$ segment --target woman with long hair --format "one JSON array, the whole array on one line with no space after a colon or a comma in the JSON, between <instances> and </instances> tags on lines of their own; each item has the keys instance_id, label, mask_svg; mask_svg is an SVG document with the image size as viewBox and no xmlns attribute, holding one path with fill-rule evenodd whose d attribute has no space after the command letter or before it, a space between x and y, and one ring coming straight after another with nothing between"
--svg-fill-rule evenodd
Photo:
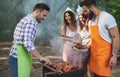
<instances>
[{"instance_id":1,"label":"woman with long hair","mask_svg":"<svg viewBox=\"0 0 120 77\"><path fill-rule=\"evenodd\" d=\"M80 56L82 59L81 58L82 62L81 67L83 67L84 68L86 73L85 72L85 77L88 77L87 72L89 72L88 68L87 67L87 66L89 62L90 48L91 42L91 38L89 29L88 24L89 19L87 15L82 12L84 11L80 10L78 13L78 32L81 37L82 41L81 45L86 46L84 47L85 49L80 50L82 49L79 50L81 55ZM90 76L90 73L89 74Z\"/></svg>"},{"instance_id":2,"label":"woman with long hair","mask_svg":"<svg viewBox=\"0 0 120 77\"><path fill-rule=\"evenodd\" d=\"M67 9L64 13L64 22L61 29L61 36L62 36L64 40L66 40L64 45L63 56L63 61L67 62L71 64L76 67L78 66L78 56L75 51L74 51L72 47L76 44L81 43L81 38L80 38L78 33L77 32L77 26L74 12L70 9L68 7Z\"/></svg>"}]
</instances>

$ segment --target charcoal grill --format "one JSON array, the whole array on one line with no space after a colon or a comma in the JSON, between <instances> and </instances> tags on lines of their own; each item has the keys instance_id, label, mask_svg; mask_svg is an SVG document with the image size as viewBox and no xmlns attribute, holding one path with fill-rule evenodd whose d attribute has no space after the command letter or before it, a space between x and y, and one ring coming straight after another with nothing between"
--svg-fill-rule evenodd
<instances>
[{"instance_id":1,"label":"charcoal grill","mask_svg":"<svg viewBox=\"0 0 120 77\"><path fill-rule=\"evenodd\" d=\"M73 70L69 72L64 72L60 73L55 69L44 64L42 64L43 77L84 77L84 73L85 75L84 70L85 69Z\"/></svg>"}]
</instances>

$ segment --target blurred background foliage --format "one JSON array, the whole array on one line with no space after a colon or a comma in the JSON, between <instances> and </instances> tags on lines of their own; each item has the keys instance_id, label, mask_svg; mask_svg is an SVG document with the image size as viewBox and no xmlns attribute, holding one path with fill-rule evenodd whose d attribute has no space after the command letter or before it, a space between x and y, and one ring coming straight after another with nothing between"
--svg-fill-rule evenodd
<instances>
[{"instance_id":1,"label":"blurred background foliage","mask_svg":"<svg viewBox=\"0 0 120 77\"><path fill-rule=\"evenodd\" d=\"M108 10L116 19L119 29L120 32L120 0L108 0Z\"/></svg>"},{"instance_id":2,"label":"blurred background foliage","mask_svg":"<svg viewBox=\"0 0 120 77\"><path fill-rule=\"evenodd\" d=\"M76 10L77 6L81 0L28 0L30 1L26 0L0 0L0 40L12 40L13 38L13 33L16 26L19 21L19 20L32 11L33 8L36 3L41 2L48 4L50 6L51 10L46 20L38 26L37 31L37 39L42 40L46 40L56 37L60 35L60 30L63 20L63 13L67 7L69 7L73 10L74 10L76 14L77 16L77 14ZM119 10L120 6L120 0L97 0L97 5L103 10L107 11L112 14L115 18L118 24L119 30L120 28L120 16L119 12L120 14L120 8Z\"/></svg>"}]
</instances>

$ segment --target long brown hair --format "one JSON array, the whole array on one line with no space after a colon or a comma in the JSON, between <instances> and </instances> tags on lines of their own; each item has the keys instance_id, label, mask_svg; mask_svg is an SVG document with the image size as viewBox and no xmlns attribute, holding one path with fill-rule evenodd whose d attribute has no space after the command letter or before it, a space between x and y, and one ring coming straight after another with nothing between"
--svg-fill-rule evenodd
<instances>
[{"instance_id":1,"label":"long brown hair","mask_svg":"<svg viewBox=\"0 0 120 77\"><path fill-rule=\"evenodd\" d=\"M66 33L66 26L68 26L68 23L65 18L65 14L68 13L70 14L71 18L72 21L75 26L76 26L76 22L75 15L72 11L68 10L64 12L64 16L63 27L63 28Z\"/></svg>"},{"instance_id":2,"label":"long brown hair","mask_svg":"<svg viewBox=\"0 0 120 77\"><path fill-rule=\"evenodd\" d=\"M85 20L83 22L86 24L82 24L80 20L78 21L78 25L80 26L80 31L82 31L84 26L85 26L86 30L89 31L89 28L88 28L88 17L84 13L83 14L81 14ZM83 25L85 25L83 26Z\"/></svg>"},{"instance_id":3,"label":"long brown hair","mask_svg":"<svg viewBox=\"0 0 120 77\"><path fill-rule=\"evenodd\" d=\"M69 11L65 11L64 14L64 25L68 25L68 23L65 19L65 14L68 13L70 14L72 22L75 24L76 24L76 21L75 16L73 12L68 10Z\"/></svg>"}]
</instances>

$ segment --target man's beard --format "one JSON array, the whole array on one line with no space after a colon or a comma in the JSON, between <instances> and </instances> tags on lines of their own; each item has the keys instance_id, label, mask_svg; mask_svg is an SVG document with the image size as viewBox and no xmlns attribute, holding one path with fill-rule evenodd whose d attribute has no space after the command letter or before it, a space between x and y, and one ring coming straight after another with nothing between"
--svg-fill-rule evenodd
<instances>
[{"instance_id":1,"label":"man's beard","mask_svg":"<svg viewBox=\"0 0 120 77\"><path fill-rule=\"evenodd\" d=\"M89 20L91 20L96 17L93 11L90 10L89 16Z\"/></svg>"},{"instance_id":2,"label":"man's beard","mask_svg":"<svg viewBox=\"0 0 120 77\"><path fill-rule=\"evenodd\" d=\"M37 16L36 19L38 22L39 23L41 23L44 19L41 18Z\"/></svg>"}]
</instances>

